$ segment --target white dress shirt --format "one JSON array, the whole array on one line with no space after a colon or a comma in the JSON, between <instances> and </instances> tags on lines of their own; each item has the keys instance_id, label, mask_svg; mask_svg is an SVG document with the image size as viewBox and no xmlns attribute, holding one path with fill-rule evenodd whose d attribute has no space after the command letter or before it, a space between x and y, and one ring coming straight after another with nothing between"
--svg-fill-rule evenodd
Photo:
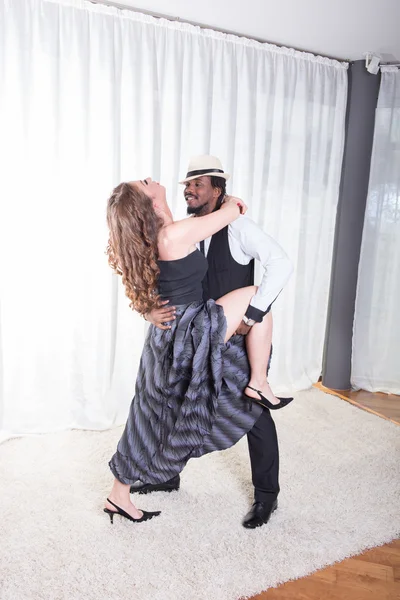
<instances>
[{"instance_id":1,"label":"white dress shirt","mask_svg":"<svg viewBox=\"0 0 400 600\"><path fill-rule=\"evenodd\" d=\"M267 234L252 220L245 216L241 216L228 226L228 237L230 252L235 261L242 265L247 265L254 258L260 262L264 270L262 280L255 295L251 299L250 305L264 314L279 294L289 279L293 271L293 265L282 248L272 237ZM211 240L211 236L204 241L205 255L207 255ZM201 244L197 244L198 249Z\"/></svg>"}]
</instances>

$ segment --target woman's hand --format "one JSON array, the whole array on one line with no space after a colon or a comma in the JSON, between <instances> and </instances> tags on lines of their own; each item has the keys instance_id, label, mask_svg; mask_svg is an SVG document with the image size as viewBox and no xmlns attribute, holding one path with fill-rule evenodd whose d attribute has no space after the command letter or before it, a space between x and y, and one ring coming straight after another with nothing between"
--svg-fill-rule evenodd
<instances>
[{"instance_id":1,"label":"woman's hand","mask_svg":"<svg viewBox=\"0 0 400 600\"><path fill-rule=\"evenodd\" d=\"M232 196L226 195L221 206L221 210L225 207L233 205L238 207L240 212L243 216L246 212L248 207L247 206L242 200L236 197Z\"/></svg>"}]
</instances>

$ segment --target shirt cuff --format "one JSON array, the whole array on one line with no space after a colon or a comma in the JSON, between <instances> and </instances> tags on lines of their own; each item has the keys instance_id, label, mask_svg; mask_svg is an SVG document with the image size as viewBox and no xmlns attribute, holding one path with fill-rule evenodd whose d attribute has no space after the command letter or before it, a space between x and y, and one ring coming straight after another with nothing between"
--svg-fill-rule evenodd
<instances>
[{"instance_id":1,"label":"shirt cuff","mask_svg":"<svg viewBox=\"0 0 400 600\"><path fill-rule=\"evenodd\" d=\"M250 305L249 305L247 310L245 314L246 317L260 323L261 321L262 323L263 318L271 309L271 304L266 311L263 311Z\"/></svg>"}]
</instances>

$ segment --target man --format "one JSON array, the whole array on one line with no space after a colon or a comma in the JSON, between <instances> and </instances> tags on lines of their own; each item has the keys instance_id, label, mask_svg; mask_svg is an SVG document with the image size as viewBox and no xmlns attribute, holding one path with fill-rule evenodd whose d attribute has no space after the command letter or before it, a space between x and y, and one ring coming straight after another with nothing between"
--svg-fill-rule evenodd
<instances>
[{"instance_id":1,"label":"man","mask_svg":"<svg viewBox=\"0 0 400 600\"><path fill-rule=\"evenodd\" d=\"M245 336L256 322L268 319L270 324L268 346L265 350L268 364L271 352L272 326L271 305L291 275L292 265L281 247L249 218L241 217L198 245L208 259L208 271L203 283L203 300L216 299L233 290L254 284L254 259L259 260L264 268L264 275L257 292L252 299L241 324L229 342L224 357L224 385L221 392L234 400L242 396L249 377L249 367L245 347ZM247 432L253 484L255 489L254 503L242 522L245 528L255 528L267 523L272 513L277 507L277 498L279 491L279 452L275 425L268 409L262 409L258 404L250 405L243 400L239 410L226 416L226 421L213 435L227 440L226 448L229 444L229 430L235 427L241 428ZM196 217L203 216L219 209L226 193L226 180L230 177L224 171L218 158L206 155L191 158L186 178L181 183L185 185L184 194L187 204L187 213ZM164 484L154 485L137 482L131 488L131 492L148 493L152 491L170 491L179 489L180 480L179 475ZM174 307L162 307L145 316L148 320L161 329L169 328L168 322L174 318Z\"/></svg>"}]
</instances>

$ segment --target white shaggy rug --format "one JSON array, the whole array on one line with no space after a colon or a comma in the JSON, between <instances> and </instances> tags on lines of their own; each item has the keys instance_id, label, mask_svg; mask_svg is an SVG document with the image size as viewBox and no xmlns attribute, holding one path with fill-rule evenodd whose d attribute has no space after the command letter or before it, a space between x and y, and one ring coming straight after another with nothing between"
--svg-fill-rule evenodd
<instances>
[{"instance_id":1,"label":"white shaggy rug","mask_svg":"<svg viewBox=\"0 0 400 600\"><path fill-rule=\"evenodd\" d=\"M0 600L234 600L255 594L281 582L300 577L324 566L400 536L400 427L354 407L344 401L315 389L299 393L290 407L275 414L281 448L281 491L278 510L267 525L257 530L245 530L240 523L253 499L246 439L227 451L192 460L183 471L180 491L169 494L160 493L138 497L139 508L163 510L161 516L147 523L136 525L116 517L113 527L101 509L112 480L107 464L121 433L121 428L105 432L74 431L7 441L0 446Z\"/></svg>"}]
</instances>

